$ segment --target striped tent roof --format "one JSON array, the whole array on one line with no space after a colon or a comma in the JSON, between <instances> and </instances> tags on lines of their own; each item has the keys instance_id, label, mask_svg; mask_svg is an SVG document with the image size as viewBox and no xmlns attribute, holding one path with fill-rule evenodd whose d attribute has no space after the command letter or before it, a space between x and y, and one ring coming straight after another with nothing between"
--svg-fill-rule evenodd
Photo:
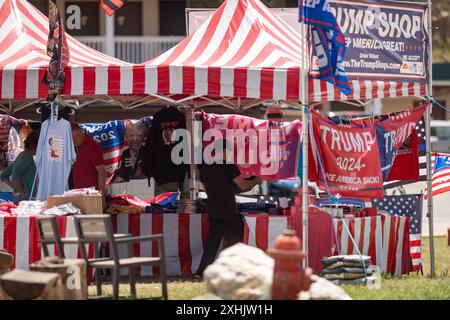
<instances>
[{"instance_id":1,"label":"striped tent roof","mask_svg":"<svg viewBox=\"0 0 450 320\"><path fill-rule=\"evenodd\" d=\"M289 25L275 13L258 0L225 0L223 4L193 33L179 44L167 52L156 58L144 63L145 69L134 69L134 93L169 96L172 100L181 99L191 96L213 103L222 100L251 99L250 103L256 104L266 100L283 100L293 102L299 101L301 96L300 79L300 71L310 67L301 59L304 55L302 49L306 46L300 35L300 23L298 28ZM426 84L409 81L409 79L375 81L356 78L350 79L351 93L347 97L333 85L319 79L311 72L308 84L308 95L310 103L327 101L364 100L393 97L422 96L426 94Z\"/></svg>"},{"instance_id":2,"label":"striped tent roof","mask_svg":"<svg viewBox=\"0 0 450 320\"><path fill-rule=\"evenodd\" d=\"M48 18L26 0L0 0L0 100L14 100L45 99L47 95L47 86L41 83L50 59L46 52L49 25ZM67 39L70 52L70 61L65 70L66 74L65 94L71 96L102 95L111 95L120 94L125 86L121 80L123 73L132 74L132 65L99 52L83 44L67 34Z\"/></svg>"},{"instance_id":3,"label":"striped tent roof","mask_svg":"<svg viewBox=\"0 0 450 320\"><path fill-rule=\"evenodd\" d=\"M143 64L145 68L135 69L135 91L146 94L176 95L183 96L206 96L211 98L226 97L268 100L299 100L300 92L300 71L303 67L302 40L299 33L271 12L258 0L226 0L199 29L176 46L158 57Z\"/></svg>"}]
</instances>

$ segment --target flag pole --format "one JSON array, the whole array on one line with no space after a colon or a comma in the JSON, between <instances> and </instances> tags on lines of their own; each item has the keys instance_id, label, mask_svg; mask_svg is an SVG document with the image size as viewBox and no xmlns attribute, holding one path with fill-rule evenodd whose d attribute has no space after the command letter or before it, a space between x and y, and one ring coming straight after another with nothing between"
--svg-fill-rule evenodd
<instances>
[{"instance_id":1,"label":"flag pole","mask_svg":"<svg viewBox=\"0 0 450 320\"><path fill-rule=\"evenodd\" d=\"M433 207L432 184L431 151L431 130L430 125L432 109L432 104L430 98L426 114L425 120L426 138L426 157L427 179L427 216L429 220L429 235L430 257L430 273L431 277L435 277L435 255L434 242L433 219ZM429 76L427 94L431 98L433 93L432 82L432 78L433 74L432 69L432 1L428 0L428 22L429 44L429 60L428 64L429 72Z\"/></svg>"},{"instance_id":2,"label":"flag pole","mask_svg":"<svg viewBox=\"0 0 450 320\"><path fill-rule=\"evenodd\" d=\"M308 222L308 183L309 179L308 174L308 138L309 118L308 111L309 113L308 100L308 78L309 64L307 60L309 56L308 51L309 48L306 25L303 21L301 24L301 35L302 43L303 67L300 74L301 78L300 84L301 88L302 121L302 196L302 249L305 254L305 258L303 260L303 268L308 267Z\"/></svg>"},{"instance_id":3,"label":"flag pole","mask_svg":"<svg viewBox=\"0 0 450 320\"><path fill-rule=\"evenodd\" d=\"M106 44L106 53L110 56L115 57L115 44L114 40L115 16L109 16L108 14L104 13L105 19L105 24Z\"/></svg>"}]
</instances>

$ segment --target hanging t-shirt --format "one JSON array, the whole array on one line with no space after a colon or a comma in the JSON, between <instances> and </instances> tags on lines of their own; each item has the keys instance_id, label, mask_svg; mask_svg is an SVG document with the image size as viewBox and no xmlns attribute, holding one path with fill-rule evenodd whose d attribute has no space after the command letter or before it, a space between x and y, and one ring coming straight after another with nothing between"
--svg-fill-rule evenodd
<instances>
[{"instance_id":1,"label":"hanging t-shirt","mask_svg":"<svg viewBox=\"0 0 450 320\"><path fill-rule=\"evenodd\" d=\"M154 176L155 182L159 185L171 182L183 182L185 178L188 168L188 164L174 164L171 157L172 150L181 140L175 142L173 132L177 129L186 129L186 122L184 114L175 107L167 107L155 113L153 119L151 127L148 133L141 166L143 171L149 178Z\"/></svg>"},{"instance_id":2,"label":"hanging t-shirt","mask_svg":"<svg viewBox=\"0 0 450 320\"><path fill-rule=\"evenodd\" d=\"M36 158L39 181L37 199L40 200L46 200L47 196L52 195L60 195L68 190L68 180L73 162L77 159L72 138L71 126L69 122L63 118L57 121L46 120L42 125L37 150Z\"/></svg>"}]
</instances>

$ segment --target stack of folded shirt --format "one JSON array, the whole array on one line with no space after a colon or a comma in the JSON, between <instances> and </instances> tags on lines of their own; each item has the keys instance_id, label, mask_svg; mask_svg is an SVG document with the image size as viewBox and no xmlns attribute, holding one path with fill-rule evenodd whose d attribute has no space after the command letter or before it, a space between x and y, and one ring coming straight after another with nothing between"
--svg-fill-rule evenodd
<instances>
[{"instance_id":1,"label":"stack of folded shirt","mask_svg":"<svg viewBox=\"0 0 450 320\"><path fill-rule=\"evenodd\" d=\"M371 257L367 256L351 255L339 255L322 259L323 269L323 277L337 285L358 284L365 284L369 281L372 281L371 277L374 269L371 265Z\"/></svg>"},{"instance_id":2,"label":"stack of folded shirt","mask_svg":"<svg viewBox=\"0 0 450 320\"><path fill-rule=\"evenodd\" d=\"M100 195L101 193L93 187L89 187L91 188L88 188L72 189L64 192L64 196L69 196L88 195Z\"/></svg>"},{"instance_id":3,"label":"stack of folded shirt","mask_svg":"<svg viewBox=\"0 0 450 320\"><path fill-rule=\"evenodd\" d=\"M276 204L272 203L268 203L261 201L257 201L259 202L252 202L238 203L238 208L241 213L271 213L275 214L278 212L276 211L277 207Z\"/></svg>"},{"instance_id":4,"label":"stack of folded shirt","mask_svg":"<svg viewBox=\"0 0 450 320\"><path fill-rule=\"evenodd\" d=\"M15 215L25 215L23 216L30 215L37 215L41 214L47 209L46 205L46 201L29 201L25 200L18 203L20 204L15 209L11 209L11 213Z\"/></svg>"},{"instance_id":5,"label":"stack of folded shirt","mask_svg":"<svg viewBox=\"0 0 450 320\"><path fill-rule=\"evenodd\" d=\"M72 203L68 203L66 204L62 204L51 208L44 211L43 214L46 215L64 216L68 215L77 214L81 214L81 210L78 208Z\"/></svg>"},{"instance_id":6,"label":"stack of folded shirt","mask_svg":"<svg viewBox=\"0 0 450 320\"><path fill-rule=\"evenodd\" d=\"M144 209L145 208L140 207L125 205L119 205L114 204L110 205L106 212L110 214L118 214L122 213L133 214L139 214L143 213Z\"/></svg>"},{"instance_id":7,"label":"stack of folded shirt","mask_svg":"<svg viewBox=\"0 0 450 320\"><path fill-rule=\"evenodd\" d=\"M155 204L153 204L150 206L145 207L144 212L145 213L177 213L177 206L169 204L163 205Z\"/></svg>"}]
</instances>

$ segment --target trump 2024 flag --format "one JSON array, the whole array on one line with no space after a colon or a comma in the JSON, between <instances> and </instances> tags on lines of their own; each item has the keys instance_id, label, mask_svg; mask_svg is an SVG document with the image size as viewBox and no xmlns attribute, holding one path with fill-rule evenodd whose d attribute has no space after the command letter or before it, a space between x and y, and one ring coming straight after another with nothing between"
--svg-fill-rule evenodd
<instances>
[{"instance_id":1,"label":"trump 2024 flag","mask_svg":"<svg viewBox=\"0 0 450 320\"><path fill-rule=\"evenodd\" d=\"M311 31L311 40L313 49L315 54L318 58L319 66L319 78L336 85L346 96L352 91L342 63L345 55L345 38L336 19L331 10L328 0L299 0L299 21L312 26Z\"/></svg>"}]
</instances>

